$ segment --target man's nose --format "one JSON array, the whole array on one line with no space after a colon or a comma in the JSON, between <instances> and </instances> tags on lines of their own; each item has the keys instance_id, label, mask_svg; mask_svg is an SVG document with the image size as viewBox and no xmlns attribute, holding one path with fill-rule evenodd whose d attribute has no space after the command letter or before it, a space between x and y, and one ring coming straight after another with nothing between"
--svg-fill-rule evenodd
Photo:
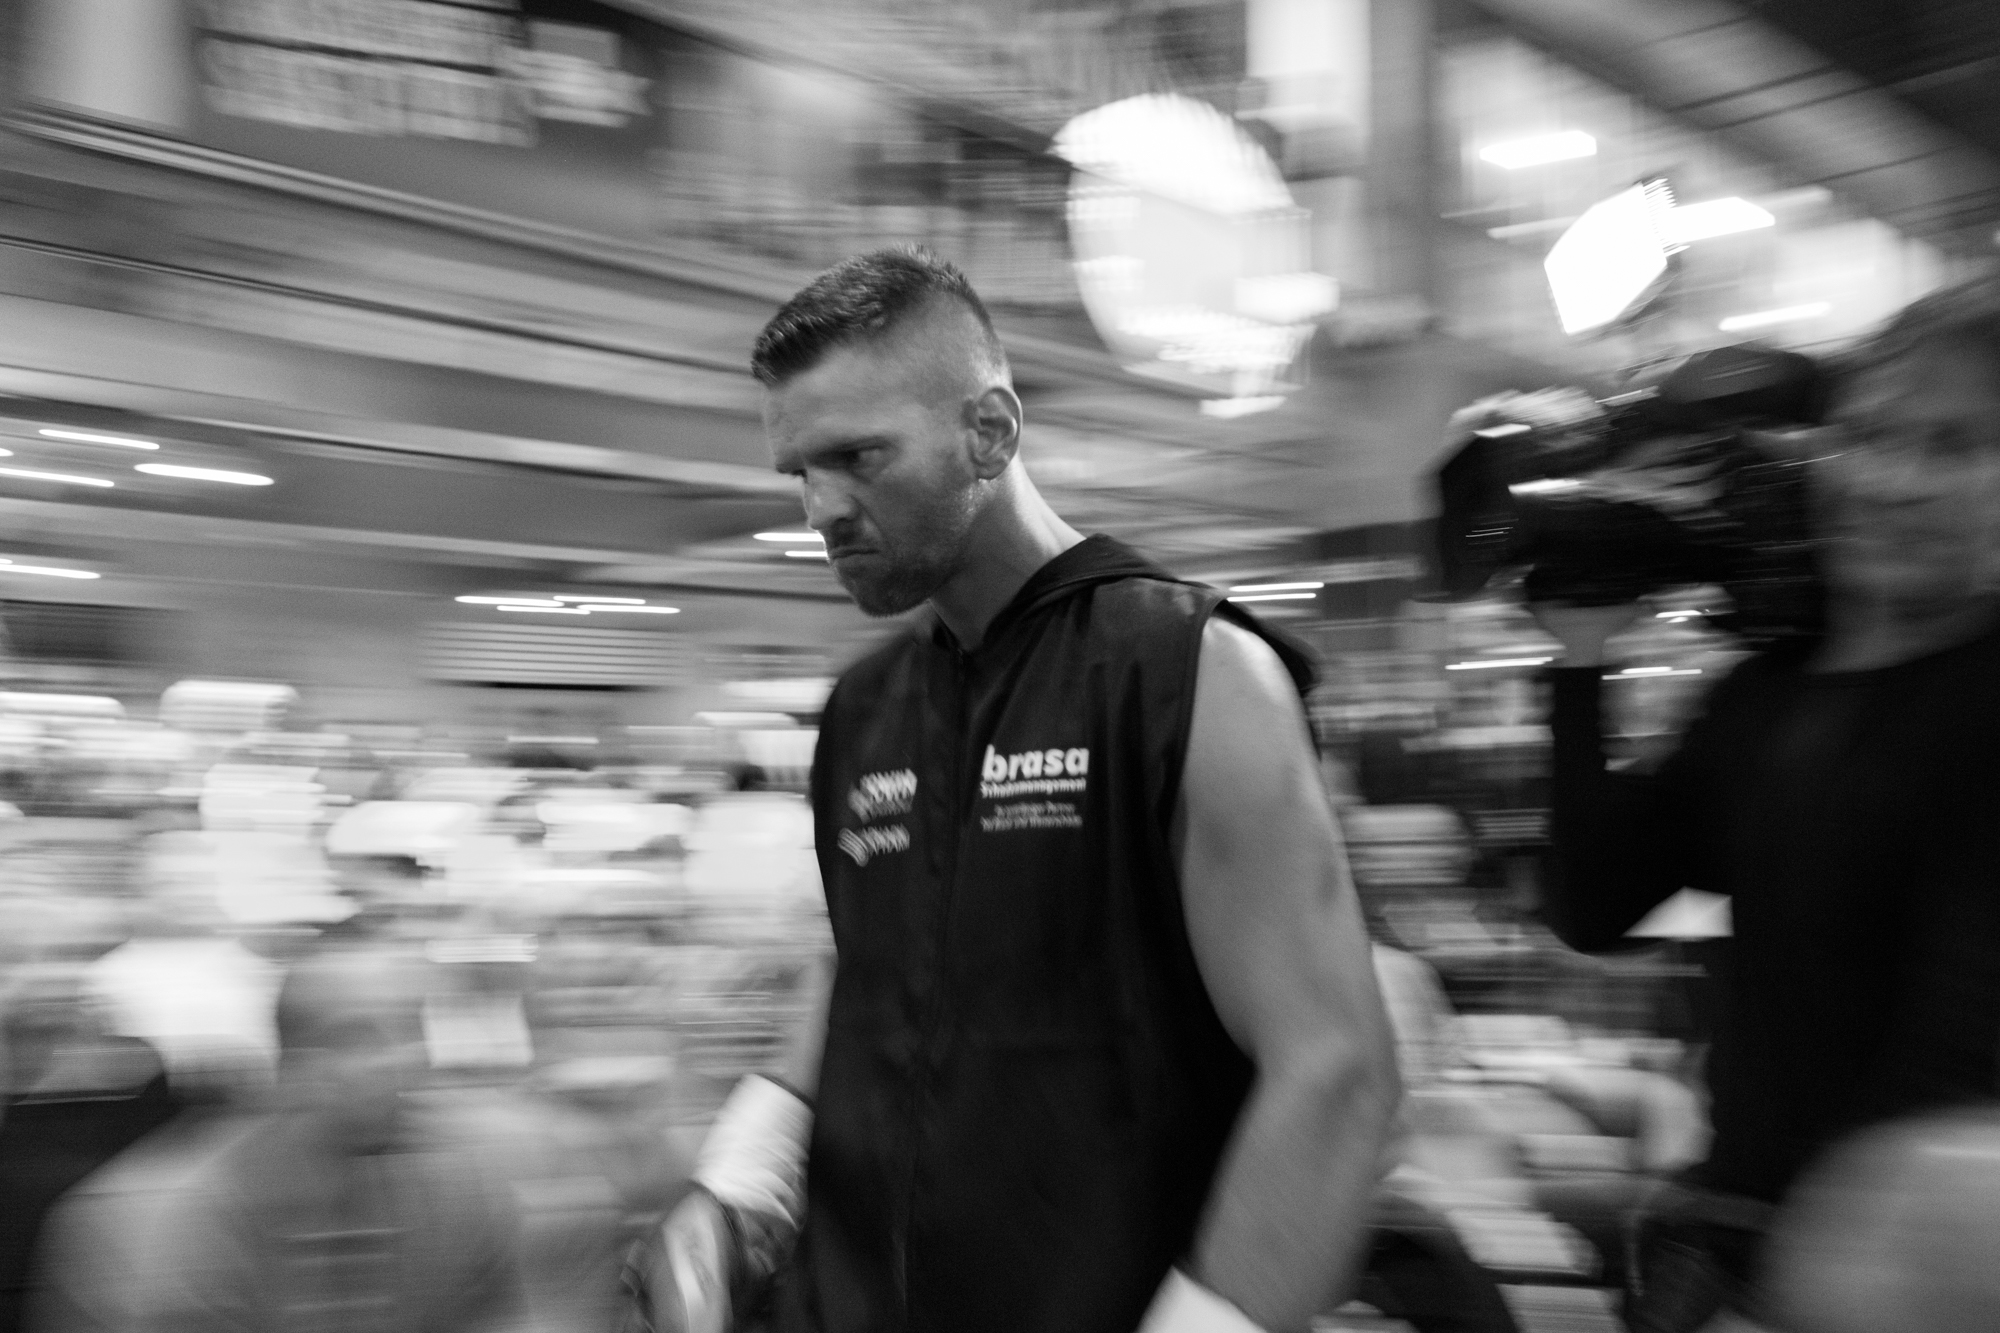
<instances>
[{"instance_id":1,"label":"man's nose","mask_svg":"<svg viewBox=\"0 0 2000 1333\"><path fill-rule=\"evenodd\" d=\"M807 525L823 535L853 513L852 498L846 487L834 478L808 474L804 482L803 497Z\"/></svg>"}]
</instances>

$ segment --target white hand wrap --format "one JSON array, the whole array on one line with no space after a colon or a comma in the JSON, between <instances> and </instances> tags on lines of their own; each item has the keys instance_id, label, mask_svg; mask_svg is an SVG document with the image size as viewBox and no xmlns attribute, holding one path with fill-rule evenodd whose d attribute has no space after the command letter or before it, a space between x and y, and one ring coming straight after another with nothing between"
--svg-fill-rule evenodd
<instances>
[{"instance_id":1,"label":"white hand wrap","mask_svg":"<svg viewBox=\"0 0 2000 1333\"><path fill-rule=\"evenodd\" d=\"M1171 1271L1161 1286L1137 1333L1266 1333L1263 1329L1222 1297L1175 1269Z\"/></svg>"},{"instance_id":2,"label":"white hand wrap","mask_svg":"<svg viewBox=\"0 0 2000 1333\"><path fill-rule=\"evenodd\" d=\"M740 1080L723 1106L700 1150L693 1179L726 1205L797 1227L803 1219L806 1148L813 1121L813 1109L794 1093L770 1079L752 1074Z\"/></svg>"}]
</instances>

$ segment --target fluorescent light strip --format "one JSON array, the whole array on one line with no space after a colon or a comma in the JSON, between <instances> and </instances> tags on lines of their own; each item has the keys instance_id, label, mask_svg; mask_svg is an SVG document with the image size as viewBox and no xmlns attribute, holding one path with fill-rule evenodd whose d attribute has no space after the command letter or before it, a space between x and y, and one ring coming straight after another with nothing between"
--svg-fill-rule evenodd
<instances>
[{"instance_id":1,"label":"fluorescent light strip","mask_svg":"<svg viewBox=\"0 0 2000 1333\"><path fill-rule=\"evenodd\" d=\"M19 574L89 580L98 580L102 576L96 572L53 567L47 567L9 564L0 567L0 574Z\"/></svg>"},{"instance_id":2,"label":"fluorescent light strip","mask_svg":"<svg viewBox=\"0 0 2000 1333\"><path fill-rule=\"evenodd\" d=\"M608 605L615 604L637 606L645 605L645 599L614 597L582 596L570 595L553 595L552 600L560 603L573 604Z\"/></svg>"},{"instance_id":3,"label":"fluorescent light strip","mask_svg":"<svg viewBox=\"0 0 2000 1333\"><path fill-rule=\"evenodd\" d=\"M516 603L498 604L495 609L502 612L509 612L539 614L556 614L586 616L591 614L585 609L554 606L539 606Z\"/></svg>"},{"instance_id":4,"label":"fluorescent light strip","mask_svg":"<svg viewBox=\"0 0 2000 1333\"><path fill-rule=\"evenodd\" d=\"M42 428L37 433L41 436L53 439L106 445L152 451L159 450L159 444L148 440L64 429Z\"/></svg>"},{"instance_id":5,"label":"fluorescent light strip","mask_svg":"<svg viewBox=\"0 0 2000 1333\"><path fill-rule=\"evenodd\" d=\"M1718 322L1718 330L1726 332L1736 332L1813 319L1826 315L1832 309L1829 302L1816 302L1727 317Z\"/></svg>"},{"instance_id":6,"label":"fluorescent light strip","mask_svg":"<svg viewBox=\"0 0 2000 1333\"><path fill-rule=\"evenodd\" d=\"M1549 657L1521 657L1466 661L1446 665L1445 670L1471 670L1534 666L1543 665L1553 660Z\"/></svg>"},{"instance_id":7,"label":"fluorescent light strip","mask_svg":"<svg viewBox=\"0 0 2000 1333\"><path fill-rule=\"evenodd\" d=\"M1311 592L1280 592L1230 596L1227 600L1233 603L1247 603L1290 600L1313 600L1318 594Z\"/></svg>"},{"instance_id":8,"label":"fluorescent light strip","mask_svg":"<svg viewBox=\"0 0 2000 1333\"><path fill-rule=\"evenodd\" d=\"M500 606L505 605L528 605L552 608L560 606L559 602L552 598L541 598L522 596L461 595L455 598L456 602L467 604Z\"/></svg>"},{"instance_id":9,"label":"fluorescent light strip","mask_svg":"<svg viewBox=\"0 0 2000 1333\"><path fill-rule=\"evenodd\" d=\"M1662 215L1660 225L1663 236L1670 244L1683 244L1741 232L1774 226L1776 219L1769 211L1739 197L1727 197L1693 204L1677 204Z\"/></svg>"},{"instance_id":10,"label":"fluorescent light strip","mask_svg":"<svg viewBox=\"0 0 2000 1333\"><path fill-rule=\"evenodd\" d=\"M273 479L260 474L158 463L135 465L135 470L145 474L172 478L246 486L266 486L274 484Z\"/></svg>"},{"instance_id":11,"label":"fluorescent light strip","mask_svg":"<svg viewBox=\"0 0 2000 1333\"><path fill-rule=\"evenodd\" d=\"M830 559L824 550L787 549L783 553L786 557L802 559L815 559L824 561Z\"/></svg>"},{"instance_id":12,"label":"fluorescent light strip","mask_svg":"<svg viewBox=\"0 0 2000 1333\"><path fill-rule=\"evenodd\" d=\"M89 580L95 580L102 577L97 572L56 567L17 564L10 560L0 559L0 575L9 574L19 574Z\"/></svg>"},{"instance_id":13,"label":"fluorescent light strip","mask_svg":"<svg viewBox=\"0 0 2000 1333\"><path fill-rule=\"evenodd\" d=\"M583 609L592 614L646 614L669 615L679 613L679 608L663 606L612 604L592 604Z\"/></svg>"},{"instance_id":14,"label":"fluorescent light strip","mask_svg":"<svg viewBox=\"0 0 2000 1333\"><path fill-rule=\"evenodd\" d=\"M0 468L0 475L63 484L88 486L100 488L112 488L115 484L112 480L18 468Z\"/></svg>"},{"instance_id":15,"label":"fluorescent light strip","mask_svg":"<svg viewBox=\"0 0 2000 1333\"><path fill-rule=\"evenodd\" d=\"M1237 593L1251 593L1305 590L1316 590L1326 586L1320 581L1297 581L1246 585L1233 585L1229 591Z\"/></svg>"},{"instance_id":16,"label":"fluorescent light strip","mask_svg":"<svg viewBox=\"0 0 2000 1333\"><path fill-rule=\"evenodd\" d=\"M1491 145L1479 152L1479 159L1507 170L1512 170L1595 156L1597 152L1597 142L1592 136L1581 131L1571 130Z\"/></svg>"},{"instance_id":17,"label":"fluorescent light strip","mask_svg":"<svg viewBox=\"0 0 2000 1333\"><path fill-rule=\"evenodd\" d=\"M1653 679L1704 674L1700 668L1640 667L1636 668L1626 668L1616 673L1610 673L1603 676L1604 680L1635 679Z\"/></svg>"},{"instance_id":18,"label":"fluorescent light strip","mask_svg":"<svg viewBox=\"0 0 2000 1333\"><path fill-rule=\"evenodd\" d=\"M824 543L824 537L816 532L776 531L753 533L754 540L779 543L799 542Z\"/></svg>"}]
</instances>

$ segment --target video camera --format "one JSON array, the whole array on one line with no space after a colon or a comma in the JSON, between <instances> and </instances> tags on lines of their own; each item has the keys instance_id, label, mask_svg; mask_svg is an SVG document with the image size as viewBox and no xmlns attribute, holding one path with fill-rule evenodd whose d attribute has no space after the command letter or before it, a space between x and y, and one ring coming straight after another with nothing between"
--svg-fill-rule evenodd
<instances>
[{"instance_id":1,"label":"video camera","mask_svg":"<svg viewBox=\"0 0 2000 1333\"><path fill-rule=\"evenodd\" d=\"M1769 641L1817 634L1822 621L1822 597L1809 518L1805 451L1786 448L1786 435L1819 422L1826 380L1814 360L1750 343L1702 351L1656 368L1632 388L1564 421L1530 410L1525 420L1480 429L1436 471L1441 507L1436 543L1445 589L1458 597L1478 593L1503 572L1525 570L1526 599L1598 606L1630 601L1665 587L1720 584L1733 606L1714 621L1751 639Z\"/></svg>"}]
</instances>

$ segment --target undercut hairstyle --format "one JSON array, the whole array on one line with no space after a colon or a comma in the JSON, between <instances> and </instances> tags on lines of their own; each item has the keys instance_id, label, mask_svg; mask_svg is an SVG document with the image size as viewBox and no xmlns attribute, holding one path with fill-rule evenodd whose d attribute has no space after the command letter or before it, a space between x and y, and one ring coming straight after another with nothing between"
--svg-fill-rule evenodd
<instances>
[{"instance_id":1,"label":"undercut hairstyle","mask_svg":"<svg viewBox=\"0 0 2000 1333\"><path fill-rule=\"evenodd\" d=\"M1926 295L1903 309L1884 327L1841 359L1840 368L1851 374L1885 365L1942 346L1962 346L1980 353L1996 371L2000 371L2000 273L1991 273Z\"/></svg>"},{"instance_id":2,"label":"undercut hairstyle","mask_svg":"<svg viewBox=\"0 0 2000 1333\"><path fill-rule=\"evenodd\" d=\"M970 313L976 323L983 370L1004 376L1007 370L1006 358L986 308L961 269L920 246L875 251L847 259L820 274L784 304L758 335L750 364L758 381L773 388L808 370L833 349L881 338L909 319L945 303L953 303Z\"/></svg>"}]
</instances>

